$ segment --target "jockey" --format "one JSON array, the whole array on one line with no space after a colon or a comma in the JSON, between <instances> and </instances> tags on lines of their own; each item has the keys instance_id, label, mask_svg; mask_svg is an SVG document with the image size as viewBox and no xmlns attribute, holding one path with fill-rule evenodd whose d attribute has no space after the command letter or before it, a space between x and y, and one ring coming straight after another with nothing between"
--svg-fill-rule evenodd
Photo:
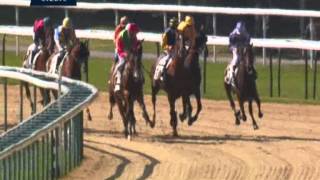
<instances>
[{"instance_id":1,"label":"jockey","mask_svg":"<svg viewBox=\"0 0 320 180\"><path fill-rule=\"evenodd\" d=\"M127 24L128 24L128 20L127 16L123 16L120 20L120 24L115 28L114 35L114 43L116 43L116 39L122 30L124 30ZM118 61L118 57L116 51L115 54L114 59L116 63Z\"/></svg>"},{"instance_id":2,"label":"jockey","mask_svg":"<svg viewBox=\"0 0 320 180\"><path fill-rule=\"evenodd\" d=\"M120 32L125 29L126 25L128 24L128 20L127 16L123 16L120 20L120 24L116 26L118 27L115 28L114 35L114 42L116 42L116 39Z\"/></svg>"},{"instance_id":3,"label":"jockey","mask_svg":"<svg viewBox=\"0 0 320 180\"><path fill-rule=\"evenodd\" d=\"M33 32L34 32L33 37L33 41L35 46L34 47L31 54L31 60L32 62L33 58L37 51L39 47L39 44L41 47L45 47L46 37L46 33L47 31L51 31L52 33L52 26L51 22L50 17L46 17L42 19L37 19L34 21Z\"/></svg>"},{"instance_id":4,"label":"jockey","mask_svg":"<svg viewBox=\"0 0 320 180\"><path fill-rule=\"evenodd\" d=\"M186 38L188 39L184 42L187 46L191 47L191 45L195 43L196 32L195 27L194 20L192 16L186 16L184 21L180 22L177 28L177 29L179 33L183 34L183 33L186 29L190 27L191 28L190 32L191 33L187 35L190 37L184 37L182 38Z\"/></svg>"},{"instance_id":5,"label":"jockey","mask_svg":"<svg viewBox=\"0 0 320 180\"><path fill-rule=\"evenodd\" d=\"M61 63L60 62L64 57L67 51L71 49L76 42L76 35L74 30L72 26L72 22L71 22L70 18L66 17L63 21L62 24L55 29L54 39L59 52L58 62L57 64Z\"/></svg>"},{"instance_id":6,"label":"jockey","mask_svg":"<svg viewBox=\"0 0 320 180\"><path fill-rule=\"evenodd\" d=\"M233 56L233 58L230 64L232 68L231 67L232 73L232 80L234 83L235 74L235 70L239 63L239 58L237 52L237 48L240 47L245 47L249 45L250 43L250 36L246 29L245 24L244 22L240 21L238 22L237 23L235 29L230 33L229 38L229 46L232 52Z\"/></svg>"},{"instance_id":7,"label":"jockey","mask_svg":"<svg viewBox=\"0 0 320 180\"><path fill-rule=\"evenodd\" d=\"M119 91L120 89L121 75L128 55L131 51L135 51L137 48L138 42L136 34L140 31L139 26L134 23L130 23L128 24L127 24L124 30L120 32L120 33L116 39L116 52L119 59L117 64L116 64L114 72L116 73L116 77L117 79L115 87L115 92Z\"/></svg>"},{"instance_id":8,"label":"jockey","mask_svg":"<svg viewBox=\"0 0 320 180\"><path fill-rule=\"evenodd\" d=\"M168 62L174 55L174 49L176 44L177 32L178 20L174 17L170 19L169 23L169 27L167 28L162 36L162 47L166 55L160 60L159 65L160 63L162 67L161 72L163 72L162 74L166 74L162 71L165 70ZM159 72L156 77L153 79L157 80L159 78L160 74Z\"/></svg>"}]
</instances>

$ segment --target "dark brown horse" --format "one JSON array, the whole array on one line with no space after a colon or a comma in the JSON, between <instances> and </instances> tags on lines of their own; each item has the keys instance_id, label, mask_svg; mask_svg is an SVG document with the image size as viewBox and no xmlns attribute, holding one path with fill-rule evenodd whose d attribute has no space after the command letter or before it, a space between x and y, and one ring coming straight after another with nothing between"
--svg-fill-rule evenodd
<instances>
[{"instance_id":1,"label":"dark brown horse","mask_svg":"<svg viewBox=\"0 0 320 180\"><path fill-rule=\"evenodd\" d=\"M87 72L87 68L88 60L90 54L88 45L88 41L87 39L84 43L78 40L75 44L67 54L64 60L60 63L61 71L58 73L61 73L61 75L72 79L81 80L81 69L83 63L85 66L84 68ZM52 62L54 55L49 58L47 66L47 71L49 70L52 65ZM87 108L86 111L88 116L88 120L92 120L89 108ZM55 97L57 97L57 93L55 90L53 93Z\"/></svg>"},{"instance_id":2,"label":"dark brown horse","mask_svg":"<svg viewBox=\"0 0 320 180\"><path fill-rule=\"evenodd\" d=\"M246 122L246 117L244 109L244 102L248 101L249 105L249 112L252 119L254 129L258 129L258 126L253 116L252 103L254 100L257 104L259 113L258 114L259 118L263 118L263 114L261 111L261 104L258 92L256 86L256 72L254 68L254 55L252 45L242 48L238 48L238 54L240 59L240 63L238 69L238 71L235 78L236 86L232 86L231 84L225 82L224 84L228 99L229 99L231 107L234 112L235 117L236 121L235 120L236 125L240 125L240 119ZM232 91L236 95L239 102L240 110L241 111L237 111L232 96Z\"/></svg>"},{"instance_id":3,"label":"dark brown horse","mask_svg":"<svg viewBox=\"0 0 320 180\"><path fill-rule=\"evenodd\" d=\"M183 113L179 115L182 121L188 116L188 124L190 125L197 120L199 114L202 108L201 102L200 91L201 76L201 72L199 64L199 53L206 44L207 38L204 33L200 33L196 38L191 46L187 51L186 56L182 53L177 52L182 48L177 48L176 55L168 67L166 71L166 77L165 81L155 80L152 81L152 100L154 113L153 114L153 122L156 118L156 96L160 89L162 89L167 92L170 109L170 124L173 129L173 135L176 136L178 135L177 130L177 126L178 122L175 107L175 101L181 96L183 100ZM192 109L190 101L190 95L195 95L197 102L197 110L196 114L192 118ZM151 78L153 79L156 67L159 62L159 58L152 66L151 74ZM181 44L181 39L179 41Z\"/></svg>"},{"instance_id":4,"label":"dark brown horse","mask_svg":"<svg viewBox=\"0 0 320 180\"><path fill-rule=\"evenodd\" d=\"M148 113L147 113L144 101L143 87L144 83L144 78L142 68L142 54L143 50L142 43L144 41L140 41L136 52L129 52L126 63L122 74L120 91L114 93L114 89L116 81L115 73L112 72L111 77L110 75L109 94L110 109L109 113L108 118L111 119L113 118L113 114L112 110L114 105L117 104L124 126L124 133L127 138L130 139L132 135L136 133L135 126L136 121L134 113L134 102L137 101L142 109L143 117L145 119L146 123L150 125L150 127L154 127L154 122L150 121Z\"/></svg>"},{"instance_id":5,"label":"dark brown horse","mask_svg":"<svg viewBox=\"0 0 320 180\"><path fill-rule=\"evenodd\" d=\"M29 60L35 45L36 44L31 44L28 48L26 55L24 56L23 63L23 67L26 68L30 68L34 70L41 71L46 71L46 66L48 58L50 57L53 52L54 48L53 29L48 29L45 33L46 41L45 39L44 45L40 49L34 56L32 62L33 62L32 64ZM34 105L35 102L32 101L29 86L29 84L25 82L22 84L24 84L26 92L27 97L30 103L32 111L32 115L35 112ZM42 88L39 89L43 99L40 102L44 105L48 104L50 101L48 90L46 90Z\"/></svg>"}]
</instances>

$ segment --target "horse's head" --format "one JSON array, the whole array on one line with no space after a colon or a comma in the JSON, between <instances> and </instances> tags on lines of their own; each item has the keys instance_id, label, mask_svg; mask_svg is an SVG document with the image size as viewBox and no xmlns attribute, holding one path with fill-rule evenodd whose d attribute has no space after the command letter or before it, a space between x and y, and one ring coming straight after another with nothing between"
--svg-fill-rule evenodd
<instances>
[{"instance_id":1,"label":"horse's head","mask_svg":"<svg viewBox=\"0 0 320 180\"><path fill-rule=\"evenodd\" d=\"M201 51L205 48L206 48L207 39L207 35L205 34L203 26L202 26L199 32L196 37L195 41L194 48L197 49Z\"/></svg>"},{"instance_id":2,"label":"horse's head","mask_svg":"<svg viewBox=\"0 0 320 180\"><path fill-rule=\"evenodd\" d=\"M85 65L88 60L90 54L88 46L88 40L87 40L83 42L79 40L78 39L74 46L71 50L71 56L72 54L75 58L76 62L80 64L84 63L85 63Z\"/></svg>"},{"instance_id":3,"label":"horse's head","mask_svg":"<svg viewBox=\"0 0 320 180\"><path fill-rule=\"evenodd\" d=\"M246 70L250 75L253 71L254 65L254 59L253 46L254 45L251 44L247 45L248 46L238 48L238 52L240 59L244 64L246 68Z\"/></svg>"},{"instance_id":4,"label":"horse's head","mask_svg":"<svg viewBox=\"0 0 320 180\"><path fill-rule=\"evenodd\" d=\"M135 50L131 52L131 54L129 58L129 60L133 69L133 76L136 81L143 80L142 71L142 63L143 47L142 45L144 40L140 40L138 41L137 42L137 46Z\"/></svg>"}]
</instances>

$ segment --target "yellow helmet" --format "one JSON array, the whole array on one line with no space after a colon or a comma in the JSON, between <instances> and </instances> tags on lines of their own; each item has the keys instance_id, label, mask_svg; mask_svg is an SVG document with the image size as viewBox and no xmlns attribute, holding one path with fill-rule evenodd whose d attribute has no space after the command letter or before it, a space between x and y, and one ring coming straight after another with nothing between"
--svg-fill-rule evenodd
<instances>
[{"instance_id":1,"label":"yellow helmet","mask_svg":"<svg viewBox=\"0 0 320 180\"><path fill-rule=\"evenodd\" d=\"M62 25L64 28L71 28L71 22L70 18L66 17L67 18L64 18Z\"/></svg>"},{"instance_id":2,"label":"yellow helmet","mask_svg":"<svg viewBox=\"0 0 320 180\"><path fill-rule=\"evenodd\" d=\"M193 23L193 18L190 16L186 16L185 19L186 24L191 26L192 24L193 26L194 21Z\"/></svg>"}]
</instances>

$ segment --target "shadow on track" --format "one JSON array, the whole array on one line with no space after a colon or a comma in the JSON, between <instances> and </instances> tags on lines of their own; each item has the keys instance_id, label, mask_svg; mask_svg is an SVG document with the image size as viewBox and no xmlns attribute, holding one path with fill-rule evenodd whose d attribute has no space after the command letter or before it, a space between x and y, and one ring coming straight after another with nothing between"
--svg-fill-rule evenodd
<instances>
[{"instance_id":1,"label":"shadow on track","mask_svg":"<svg viewBox=\"0 0 320 180\"><path fill-rule=\"evenodd\" d=\"M150 163L145 165L144 169L143 174L139 177L136 179L143 180L141 179L146 179L150 176L151 176L156 165L160 163L160 161L159 161L153 157L141 152L134 150L126 148L120 146L107 143L103 143L95 141L89 140L84 140L85 142L99 144L107 145L114 148L131 153L137 154L148 160ZM108 178L106 179L111 179L109 178Z\"/></svg>"}]
</instances>

